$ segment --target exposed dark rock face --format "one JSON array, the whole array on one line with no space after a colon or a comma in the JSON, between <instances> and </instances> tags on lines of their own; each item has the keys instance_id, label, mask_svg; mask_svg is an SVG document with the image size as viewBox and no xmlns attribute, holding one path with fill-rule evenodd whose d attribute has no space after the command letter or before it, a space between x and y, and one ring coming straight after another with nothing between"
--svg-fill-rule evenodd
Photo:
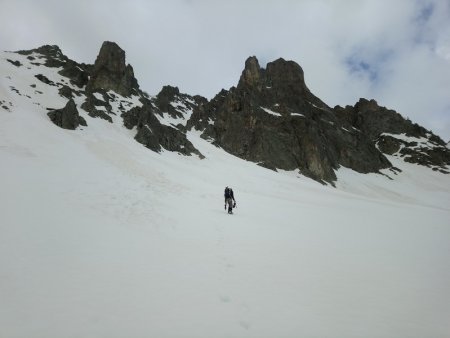
<instances>
[{"instance_id":1,"label":"exposed dark rock face","mask_svg":"<svg viewBox=\"0 0 450 338\"><path fill-rule=\"evenodd\" d=\"M37 58L45 60L44 65L47 67L54 67L56 68L61 67L65 64L68 59L62 52L58 46L54 45L45 45L38 48L30 50L23 50L16 52L22 55L29 55L28 59L32 60L36 59L30 54L41 54L36 56Z\"/></svg>"},{"instance_id":2,"label":"exposed dark rock face","mask_svg":"<svg viewBox=\"0 0 450 338\"><path fill-rule=\"evenodd\" d=\"M432 141L428 138L422 138L406 137L406 139L401 135L396 135L382 134L376 141L379 149L384 153L389 155L393 155L398 157L402 157L404 161L425 166L444 173L450 173L447 167L450 163L450 150L446 147Z\"/></svg>"},{"instance_id":3,"label":"exposed dark rock face","mask_svg":"<svg viewBox=\"0 0 450 338\"><path fill-rule=\"evenodd\" d=\"M87 85L89 78L89 72L91 67L81 64L75 62L71 60L67 60L67 62L63 65L63 69L58 73L61 75L66 77L70 79L71 83L81 88L85 87Z\"/></svg>"},{"instance_id":4,"label":"exposed dark rock face","mask_svg":"<svg viewBox=\"0 0 450 338\"><path fill-rule=\"evenodd\" d=\"M189 119L190 115L201 105L207 103L207 99L201 96L191 96L186 94L180 93L178 87L164 86L160 92L152 102L156 108L155 113L161 116L164 113L168 113L171 118L178 119ZM185 125L178 124L176 127L181 130L188 130Z\"/></svg>"},{"instance_id":5,"label":"exposed dark rock face","mask_svg":"<svg viewBox=\"0 0 450 338\"><path fill-rule=\"evenodd\" d=\"M375 100L360 99L354 106L338 107L334 109L338 118L357 130L362 134L366 135L368 139L375 143L382 152L386 154L402 157L405 161L427 166L436 170L443 172L447 172L446 166L450 164L450 151L446 146L445 142L430 131L402 117L401 115L394 111L378 105Z\"/></svg>"},{"instance_id":6,"label":"exposed dark rock face","mask_svg":"<svg viewBox=\"0 0 450 338\"><path fill-rule=\"evenodd\" d=\"M190 155L195 154L202 158L204 157L191 143L183 132L173 127L161 124L155 115L155 107L154 109L149 101L141 107L136 107L122 114L124 124L128 129L137 128L136 140L148 148L156 152L160 152L163 148L170 151L174 151L186 155Z\"/></svg>"},{"instance_id":7,"label":"exposed dark rock face","mask_svg":"<svg viewBox=\"0 0 450 338\"><path fill-rule=\"evenodd\" d=\"M238 83L237 90L251 95L253 99L258 98L256 103L265 107L275 103L288 107L293 107L297 108L305 106L315 105L320 108L330 109L324 103L310 92L305 83L303 70L298 64L292 61L286 61L281 58L267 64L267 69L261 68L257 59L254 56L247 59L245 64L245 68Z\"/></svg>"},{"instance_id":8,"label":"exposed dark rock face","mask_svg":"<svg viewBox=\"0 0 450 338\"><path fill-rule=\"evenodd\" d=\"M92 93L86 93L86 100L81 106L84 110L88 112L89 116L96 118L101 118L111 123L113 122L111 115L110 117L111 111L111 106L108 99L104 100L99 99ZM99 95L103 95L105 98L105 94L100 92L95 92Z\"/></svg>"},{"instance_id":9,"label":"exposed dark rock face","mask_svg":"<svg viewBox=\"0 0 450 338\"><path fill-rule=\"evenodd\" d=\"M66 85L64 85L60 87L58 91L60 95L61 96L66 98L69 99L73 98L73 92L71 88Z\"/></svg>"},{"instance_id":10,"label":"exposed dark rock face","mask_svg":"<svg viewBox=\"0 0 450 338\"><path fill-rule=\"evenodd\" d=\"M69 86L66 82L56 83L42 74L36 75L36 78L45 84L58 87L59 94L69 100L65 108L50 111L48 115L55 124L65 129L75 129L80 125L86 125L86 121L79 115L73 98L83 94L86 98L81 106L90 116L95 118L99 117L112 123L114 115L121 114L125 126L130 129L137 128L135 139L153 151L159 152L164 149L186 155L194 154L203 157L187 138L185 125L192 112L197 106L199 102L208 102L205 98L198 96L193 97L182 93L175 87L165 86L152 102L147 95L140 90L131 66L125 64L125 53L116 43L105 41L101 48L94 65L80 64L67 58L57 46L44 46L31 50L18 52L19 54L26 55L33 65L60 68L59 74L69 79L73 86ZM184 123L175 126L162 124L159 119L164 119L165 112L175 120L182 120ZM143 107L136 107L137 98L143 103ZM15 65L20 66L16 61L10 60Z\"/></svg>"},{"instance_id":11,"label":"exposed dark rock face","mask_svg":"<svg viewBox=\"0 0 450 338\"><path fill-rule=\"evenodd\" d=\"M170 104L175 101L180 94L178 87L173 87L168 85L163 87L156 97L154 101L155 105L162 111L164 112L168 112L169 114L177 116L178 112L174 109L176 108Z\"/></svg>"},{"instance_id":12,"label":"exposed dark rock face","mask_svg":"<svg viewBox=\"0 0 450 338\"><path fill-rule=\"evenodd\" d=\"M280 59L268 64L266 69L262 69L254 56L247 60L237 87L220 93L210 102L196 109L192 117L193 121L188 125L205 130L203 137L213 139L216 145L237 156L257 163L268 168L290 170L298 169L305 175L321 182L332 182L336 180L335 171L341 164L360 172L376 172L391 165L387 159L376 149L375 145L356 132L346 131L344 126L336 117L334 111L310 92L305 83L302 68L294 62Z\"/></svg>"},{"instance_id":13,"label":"exposed dark rock face","mask_svg":"<svg viewBox=\"0 0 450 338\"><path fill-rule=\"evenodd\" d=\"M228 91L222 89L210 102L201 96L197 96L196 99L197 106L193 110L191 117L187 123L186 129L190 131L193 127L198 130L203 130L205 131L203 135L204 138L208 138L211 133L213 132L211 127L215 122L217 118L215 113L219 105L223 104L223 100L226 95L228 95Z\"/></svg>"},{"instance_id":14,"label":"exposed dark rock face","mask_svg":"<svg viewBox=\"0 0 450 338\"><path fill-rule=\"evenodd\" d=\"M405 119L398 113L380 106L378 104L375 100L369 100L361 98L354 106L347 106L344 108L337 106L334 110L338 118L352 127L357 129L368 136L370 139L374 140L382 133L387 133L398 134L405 133L410 136L421 137L426 137L426 133L431 133L424 128Z\"/></svg>"},{"instance_id":15,"label":"exposed dark rock face","mask_svg":"<svg viewBox=\"0 0 450 338\"><path fill-rule=\"evenodd\" d=\"M48 114L49 117L54 124L64 129L68 129L75 130L79 125L88 126L84 118L80 116L75 103L71 98L64 108L51 111Z\"/></svg>"},{"instance_id":16,"label":"exposed dark rock face","mask_svg":"<svg viewBox=\"0 0 450 338\"><path fill-rule=\"evenodd\" d=\"M112 90L123 96L129 96L134 93L137 94L139 87L136 79L135 79L132 65L125 65L125 52L114 42L105 41L102 46L92 69L90 73L91 77L87 84L86 90L90 92L101 89L107 91Z\"/></svg>"},{"instance_id":17,"label":"exposed dark rock face","mask_svg":"<svg viewBox=\"0 0 450 338\"><path fill-rule=\"evenodd\" d=\"M87 84L89 77L89 71L90 67L82 63L78 63L70 59L64 55L58 46L54 45L45 45L38 48L30 50L24 50L16 52L22 55L28 55L28 60L36 60L36 58L43 60L46 67L57 68L63 68L58 73L63 76L69 78L71 82L81 88L82 88ZM35 56L30 55L35 53Z\"/></svg>"}]
</instances>

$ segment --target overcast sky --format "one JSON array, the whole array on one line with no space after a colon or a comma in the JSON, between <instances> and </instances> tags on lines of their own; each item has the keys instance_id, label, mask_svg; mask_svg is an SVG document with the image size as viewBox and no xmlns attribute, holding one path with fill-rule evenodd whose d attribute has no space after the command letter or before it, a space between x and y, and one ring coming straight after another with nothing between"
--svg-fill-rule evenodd
<instances>
[{"instance_id":1,"label":"overcast sky","mask_svg":"<svg viewBox=\"0 0 450 338\"><path fill-rule=\"evenodd\" d=\"M133 67L141 88L153 96L166 84L178 86L182 92L201 95L211 98L223 88L227 89L237 83L247 57L253 55L259 59L261 66L280 57L299 63L304 69L307 87L330 106L353 104L361 97L376 99L379 104L395 110L438 134L446 141L450 140L450 0L235 0L153 0L128 0L124 1L98 0L0 0L0 45L3 50L31 49L44 44L57 44L67 56L79 62L93 63L103 40L116 41L126 52L127 60Z\"/></svg>"}]
</instances>

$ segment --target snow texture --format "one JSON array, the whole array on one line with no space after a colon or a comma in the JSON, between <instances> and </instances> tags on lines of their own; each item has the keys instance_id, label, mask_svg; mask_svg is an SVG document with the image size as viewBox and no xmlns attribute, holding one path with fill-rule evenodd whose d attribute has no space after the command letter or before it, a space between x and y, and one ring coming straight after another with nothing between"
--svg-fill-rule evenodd
<instances>
[{"instance_id":1,"label":"snow texture","mask_svg":"<svg viewBox=\"0 0 450 338\"><path fill-rule=\"evenodd\" d=\"M273 111L269 109L264 107L259 107L267 113L274 116L280 117L283 116L279 113Z\"/></svg>"},{"instance_id":2,"label":"snow texture","mask_svg":"<svg viewBox=\"0 0 450 338\"><path fill-rule=\"evenodd\" d=\"M298 113L291 113L291 116L305 117L304 114Z\"/></svg>"}]
</instances>

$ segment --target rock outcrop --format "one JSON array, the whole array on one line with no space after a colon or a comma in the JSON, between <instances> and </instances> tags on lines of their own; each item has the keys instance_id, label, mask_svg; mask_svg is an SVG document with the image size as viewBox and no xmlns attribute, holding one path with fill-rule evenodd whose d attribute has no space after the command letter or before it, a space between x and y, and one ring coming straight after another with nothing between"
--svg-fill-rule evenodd
<instances>
[{"instance_id":1,"label":"rock outcrop","mask_svg":"<svg viewBox=\"0 0 450 338\"><path fill-rule=\"evenodd\" d=\"M86 72L82 74L77 73L78 67L74 67L70 63L65 66L65 74L59 73L71 78L73 83L79 85L85 85L84 89L85 100L81 107L88 112L91 117L104 119L112 123L113 121L111 115L117 114L112 111L110 102L115 99L109 94L110 90L124 97L139 96L144 96L140 90L131 65L125 63L125 52L114 42L105 41L102 45L94 65L86 67ZM87 73L87 80L84 78Z\"/></svg>"},{"instance_id":2,"label":"rock outcrop","mask_svg":"<svg viewBox=\"0 0 450 338\"><path fill-rule=\"evenodd\" d=\"M75 103L73 99L70 99L64 108L51 111L48 114L49 117L54 124L64 129L75 130L79 125L88 126L84 118L80 116Z\"/></svg>"},{"instance_id":3,"label":"rock outcrop","mask_svg":"<svg viewBox=\"0 0 450 338\"><path fill-rule=\"evenodd\" d=\"M80 88L84 87L87 84L89 77L90 66L82 63L78 63L70 59L65 55L64 55L59 47L55 45L45 45L35 49L18 51L19 54L28 56L27 58L37 65L41 64L37 61L43 60L45 66L53 68L62 68L58 73L63 76L69 78L71 82Z\"/></svg>"},{"instance_id":4,"label":"rock outcrop","mask_svg":"<svg viewBox=\"0 0 450 338\"><path fill-rule=\"evenodd\" d=\"M202 158L203 156L192 144L187 138L185 133L174 127L161 124L155 115L156 108L154 108L150 101L146 101L142 107L135 107L121 115L125 126L129 129L136 128L137 132L135 138L139 143L156 152L161 152L163 148L169 151L173 151L185 155L190 155L195 154Z\"/></svg>"},{"instance_id":5,"label":"rock outcrop","mask_svg":"<svg viewBox=\"0 0 450 338\"><path fill-rule=\"evenodd\" d=\"M89 92L93 92L97 90L102 90L106 91L111 90L123 96L129 96L134 93L137 94L139 88L137 80L135 79L132 65L125 65L125 52L114 42L105 41L102 46L93 67L90 72L90 78L87 84L86 91Z\"/></svg>"},{"instance_id":6,"label":"rock outcrop","mask_svg":"<svg viewBox=\"0 0 450 338\"><path fill-rule=\"evenodd\" d=\"M174 126L179 129L184 131L191 130L187 126L194 111L208 102L206 98L198 95L192 96L180 92L178 88L179 87L165 86L162 89L152 101L155 107L155 113L162 117L164 114L168 114L174 121L182 121L185 123L178 123Z\"/></svg>"},{"instance_id":7,"label":"rock outcrop","mask_svg":"<svg viewBox=\"0 0 450 338\"><path fill-rule=\"evenodd\" d=\"M101 118L111 123L113 122L111 115L113 114L111 106L109 102L111 98L104 90L99 89L95 93L85 92L86 98L84 102L81 106L84 110L88 112L89 116L96 118Z\"/></svg>"},{"instance_id":8,"label":"rock outcrop","mask_svg":"<svg viewBox=\"0 0 450 338\"><path fill-rule=\"evenodd\" d=\"M347 106L344 108L337 106L334 110L337 116L342 122L347 124L365 136L370 140L375 143L379 150L385 154L398 156L409 162L426 166L444 173L448 173L446 166L450 164L450 151L443 140L428 130L409 120L404 118L396 112L381 106L374 100L361 99L353 106Z\"/></svg>"},{"instance_id":9,"label":"rock outcrop","mask_svg":"<svg viewBox=\"0 0 450 338\"><path fill-rule=\"evenodd\" d=\"M210 102L194 111L190 125L204 130L203 137L213 139L216 145L237 156L257 163L268 168L290 170L299 169L301 173L321 182L332 182L336 180L334 170L343 165L362 173L377 172L381 169L391 167L390 163L376 147L359 133L348 130L336 116L334 111L310 92L304 81L303 71L297 63L280 59L267 64L267 69L262 69L254 56L247 60L237 87L220 93Z\"/></svg>"}]
</instances>

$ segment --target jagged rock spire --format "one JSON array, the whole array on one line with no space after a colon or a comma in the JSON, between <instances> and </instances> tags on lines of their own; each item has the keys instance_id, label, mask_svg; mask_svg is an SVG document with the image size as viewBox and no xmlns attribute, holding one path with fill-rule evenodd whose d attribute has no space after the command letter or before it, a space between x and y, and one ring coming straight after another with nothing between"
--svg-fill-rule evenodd
<instances>
[{"instance_id":1,"label":"jagged rock spire","mask_svg":"<svg viewBox=\"0 0 450 338\"><path fill-rule=\"evenodd\" d=\"M239 82L238 87L247 86L254 86L260 83L261 75L261 68L257 59L255 56L252 56L247 59L245 63L245 67L243 71Z\"/></svg>"},{"instance_id":2,"label":"jagged rock spire","mask_svg":"<svg viewBox=\"0 0 450 338\"><path fill-rule=\"evenodd\" d=\"M90 79L87 85L87 91L103 90L107 91L112 90L124 96L129 96L136 90L139 88L137 81L135 78L132 66L125 64L125 52L114 42L105 41L102 45L92 70Z\"/></svg>"}]
</instances>

